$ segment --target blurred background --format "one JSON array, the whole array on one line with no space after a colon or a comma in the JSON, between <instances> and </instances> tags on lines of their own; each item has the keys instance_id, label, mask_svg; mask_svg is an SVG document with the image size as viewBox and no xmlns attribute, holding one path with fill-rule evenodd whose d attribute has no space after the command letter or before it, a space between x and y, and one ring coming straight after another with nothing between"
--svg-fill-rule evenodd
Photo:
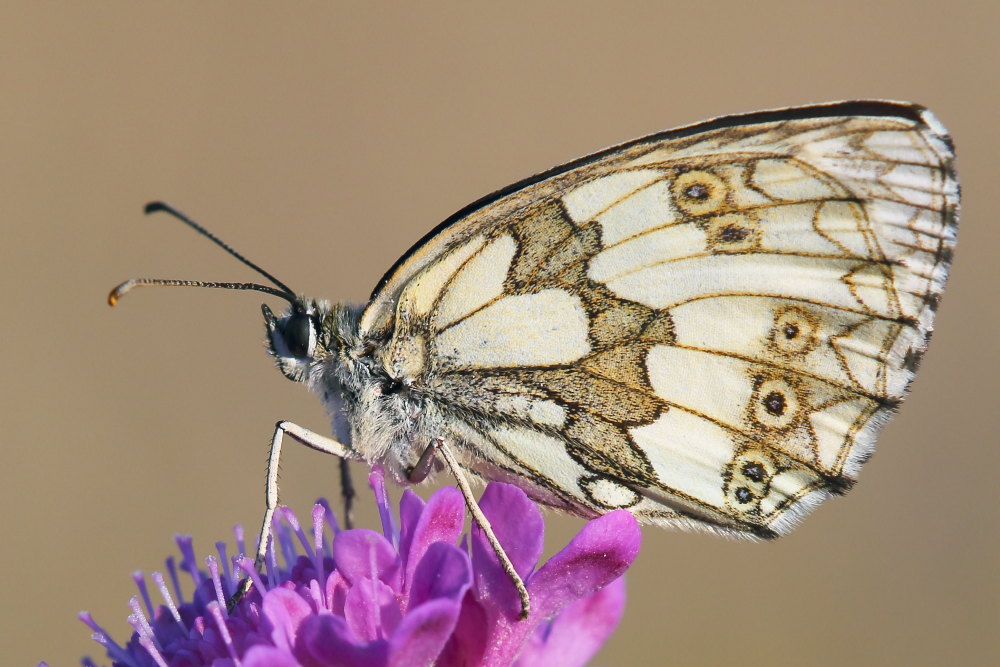
<instances>
[{"instance_id":1,"label":"blurred background","mask_svg":"<svg viewBox=\"0 0 1000 667\"><path fill-rule=\"evenodd\" d=\"M823 505L793 535L770 545L739 544L706 536L646 530L642 554L630 573L630 602L619 630L595 661L604 665L981 665L995 660L999 606L996 402L1000 352L997 251L998 51L995 35L1000 5L982 2L823 2L476 3L34 2L9 0L0 5L0 270L4 287L2 420L0 653L5 664L76 665L80 655L103 656L75 615L84 608L124 641L133 569L159 570L177 532L192 534L202 554L239 522L255 527L261 515L265 457L274 422L282 417L323 432L328 423L317 400L279 375L264 354L260 295L175 289L137 291L113 311L104 303L109 288L130 276L252 281L251 272L167 216L143 217L143 203L164 198L187 212L296 289L333 300L363 301L386 268L419 237L466 202L546 167L633 137L720 114L848 98L905 98L931 107L954 134L965 199L958 253L931 347L912 392L850 496ZM282 499L301 513L320 495L337 498L336 463L300 447L285 448ZM551 516L548 541L554 552L581 526L575 519Z\"/></svg>"}]
</instances>

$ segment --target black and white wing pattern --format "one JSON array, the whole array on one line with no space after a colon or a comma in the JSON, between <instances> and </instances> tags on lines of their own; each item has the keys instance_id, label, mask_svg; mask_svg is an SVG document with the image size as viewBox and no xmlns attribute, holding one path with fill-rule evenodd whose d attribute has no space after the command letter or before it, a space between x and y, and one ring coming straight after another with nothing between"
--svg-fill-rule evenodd
<instances>
[{"instance_id":1,"label":"black and white wing pattern","mask_svg":"<svg viewBox=\"0 0 1000 667\"><path fill-rule=\"evenodd\" d=\"M464 454L464 465L482 477L516 482L539 500L586 517L626 507L642 521L765 537L787 532L804 512L829 495L849 489L872 450L877 432L902 399L926 345L955 244L959 194L949 136L931 113L914 105L885 102L848 102L722 118L632 141L554 169L476 202L442 224L397 263L380 283L362 317L361 333L378 344L382 363L415 379L411 389L425 401L427 419Z\"/></svg>"}]
</instances>

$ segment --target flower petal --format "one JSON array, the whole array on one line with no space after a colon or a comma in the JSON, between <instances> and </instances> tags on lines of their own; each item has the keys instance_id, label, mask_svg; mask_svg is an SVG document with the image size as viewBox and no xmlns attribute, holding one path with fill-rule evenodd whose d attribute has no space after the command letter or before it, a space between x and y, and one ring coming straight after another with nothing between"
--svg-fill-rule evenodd
<instances>
[{"instance_id":1,"label":"flower petal","mask_svg":"<svg viewBox=\"0 0 1000 667\"><path fill-rule=\"evenodd\" d=\"M312 608L297 592L285 588L279 587L266 592L262 604L263 614L271 628L270 635L272 641L276 647L290 653L295 644L297 630L304 619L314 612Z\"/></svg>"},{"instance_id":2,"label":"flower petal","mask_svg":"<svg viewBox=\"0 0 1000 667\"><path fill-rule=\"evenodd\" d=\"M604 587L624 573L637 555L641 541L641 534L635 518L626 510L617 510L590 521L569 544L532 575L527 584L532 606L532 615L541 618L551 618L568 604Z\"/></svg>"},{"instance_id":3,"label":"flower petal","mask_svg":"<svg viewBox=\"0 0 1000 667\"><path fill-rule=\"evenodd\" d=\"M488 485L479 503L499 540L518 573L525 579L531 572L540 556L544 540L544 526L540 511L519 487L495 482ZM472 532L472 558L476 598L491 617L501 614L516 618L520 610L520 601L514 584L502 567L496 554L478 525L474 525Z\"/></svg>"},{"instance_id":4,"label":"flower petal","mask_svg":"<svg viewBox=\"0 0 1000 667\"><path fill-rule=\"evenodd\" d=\"M402 494L399 505L400 525L399 555L405 564L407 559L414 532L425 507L425 502L410 489L405 489Z\"/></svg>"},{"instance_id":5,"label":"flower petal","mask_svg":"<svg viewBox=\"0 0 1000 667\"><path fill-rule=\"evenodd\" d=\"M411 610L429 600L443 598L460 601L472 582L471 564L468 555L452 544L438 542L431 544L417 566L407 608Z\"/></svg>"},{"instance_id":6,"label":"flower petal","mask_svg":"<svg viewBox=\"0 0 1000 667\"><path fill-rule=\"evenodd\" d=\"M544 548L544 523L541 512L536 504L529 499L523 490L518 487L503 483L493 482L488 485L479 502L479 506L490 522L493 530L518 573L523 577L527 577L538 562Z\"/></svg>"},{"instance_id":7,"label":"flower petal","mask_svg":"<svg viewBox=\"0 0 1000 667\"><path fill-rule=\"evenodd\" d=\"M257 645L250 648L245 655L242 662L243 667L300 667L300 663L294 656L287 652L277 648L263 645Z\"/></svg>"},{"instance_id":8,"label":"flower petal","mask_svg":"<svg viewBox=\"0 0 1000 667\"><path fill-rule=\"evenodd\" d=\"M581 667L588 662L610 636L622 617L625 603L625 577L620 577L605 587L588 596L567 605L560 614L547 624L542 624L526 644L515 663L515 667L529 667L553 665L561 665L567 667Z\"/></svg>"},{"instance_id":9,"label":"flower petal","mask_svg":"<svg viewBox=\"0 0 1000 667\"><path fill-rule=\"evenodd\" d=\"M367 643L355 642L345 619L329 614L320 614L304 620L300 628L296 655L306 667L381 667L386 665L389 645L387 641L378 641Z\"/></svg>"},{"instance_id":10,"label":"flower petal","mask_svg":"<svg viewBox=\"0 0 1000 667\"><path fill-rule=\"evenodd\" d=\"M494 612L492 625L481 667L497 667L509 665L540 622L553 617L565 606L596 591L622 575L637 555L641 538L637 522L627 510L618 510L590 521L570 543L533 574L526 582L531 602L530 617L523 621L517 620L518 601L507 596L494 607L503 613ZM490 612L489 601L480 599L480 603ZM495 583L494 590L506 590Z\"/></svg>"},{"instance_id":11,"label":"flower petal","mask_svg":"<svg viewBox=\"0 0 1000 667\"><path fill-rule=\"evenodd\" d=\"M470 591L464 596L459 617L456 626L438 659L437 667L465 667L469 665L480 665L490 633L490 627L485 610L475 599Z\"/></svg>"},{"instance_id":12,"label":"flower petal","mask_svg":"<svg viewBox=\"0 0 1000 667\"><path fill-rule=\"evenodd\" d=\"M439 598L422 604L408 613L390 640L388 666L393 667L417 667L433 665L456 624L461 606L460 600L445 599Z\"/></svg>"},{"instance_id":13,"label":"flower petal","mask_svg":"<svg viewBox=\"0 0 1000 667\"><path fill-rule=\"evenodd\" d=\"M338 571L334 570L327 578L325 594L327 599L326 602L328 610L338 615L343 615L347 591L349 590L349 585L343 577Z\"/></svg>"},{"instance_id":14,"label":"flower petal","mask_svg":"<svg viewBox=\"0 0 1000 667\"><path fill-rule=\"evenodd\" d=\"M461 535L464 526L465 508L462 493L452 487L444 487L435 492L429 500L410 534L404 559L404 591L409 590L412 585L414 573L429 547L437 541L455 545Z\"/></svg>"},{"instance_id":15,"label":"flower petal","mask_svg":"<svg viewBox=\"0 0 1000 667\"><path fill-rule=\"evenodd\" d=\"M401 617L398 601L393 590L380 580L365 578L355 582L347 594L345 603L344 612L348 625L358 640L368 642L388 637L395 629Z\"/></svg>"},{"instance_id":16,"label":"flower petal","mask_svg":"<svg viewBox=\"0 0 1000 667\"><path fill-rule=\"evenodd\" d=\"M352 584L363 578L378 578L398 592L400 581L400 562L393 545L377 532L365 529L344 530L336 535L333 544L333 554L337 569Z\"/></svg>"}]
</instances>

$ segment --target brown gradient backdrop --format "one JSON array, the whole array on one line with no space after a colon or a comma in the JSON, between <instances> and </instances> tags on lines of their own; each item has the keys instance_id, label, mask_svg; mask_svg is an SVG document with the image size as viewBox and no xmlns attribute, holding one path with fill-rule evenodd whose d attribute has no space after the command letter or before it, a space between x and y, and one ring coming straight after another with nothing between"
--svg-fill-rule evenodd
<instances>
[{"instance_id":1,"label":"brown gradient backdrop","mask_svg":"<svg viewBox=\"0 0 1000 667\"><path fill-rule=\"evenodd\" d=\"M514 180L617 141L719 114L856 97L911 99L931 107L955 135L965 199L956 263L921 376L853 493L819 508L793 536L760 546L650 529L630 578L630 601L621 628L597 659L603 665L980 665L995 657L998 619L997 396L998 163L996 3L831 1L822 3L589 3L416 6L302 3L269 10L255 3L5 2L0 10L0 204L3 323L0 637L3 664L76 664L78 655L102 653L74 615L85 607L124 640L133 569L160 569L176 532L192 533L202 554L238 520L253 527L260 518L266 449L274 422L281 417L324 431L327 422L317 400L276 373L263 353L259 295L171 289L138 291L113 311L104 302L110 286L136 275L228 280L253 279L250 272L170 218L141 216L144 202L163 197L187 211L298 290L333 299L363 300L386 268L415 240L461 205ZM289 446L283 470L283 499L302 512L317 495L337 496L335 461ZM580 522L552 516L549 550L565 542Z\"/></svg>"}]
</instances>

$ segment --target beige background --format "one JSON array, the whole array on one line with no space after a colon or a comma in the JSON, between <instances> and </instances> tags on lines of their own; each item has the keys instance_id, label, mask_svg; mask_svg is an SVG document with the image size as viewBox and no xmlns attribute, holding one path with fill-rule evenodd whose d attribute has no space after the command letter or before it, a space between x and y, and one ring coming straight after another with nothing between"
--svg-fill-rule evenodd
<instances>
[{"instance_id":1,"label":"beige background","mask_svg":"<svg viewBox=\"0 0 1000 667\"><path fill-rule=\"evenodd\" d=\"M274 10L255 3L8 2L0 7L0 270L3 276L2 477L0 648L3 664L76 664L79 654L101 655L74 614L85 607L124 640L132 569L159 569L176 532L191 532L202 552L236 523L259 521L266 447L274 421L284 417L323 431L326 423L318 402L275 372L263 354L259 295L168 289L135 293L115 311L103 303L110 286L135 275L228 280L253 279L249 271L167 217L143 218L141 205L159 197L177 204L297 289L333 299L361 300L397 256L442 218L484 193L554 164L631 137L725 113L854 97L908 98L931 107L955 135L965 199L957 258L932 345L910 399L885 434L856 491L819 509L794 535L771 545L735 544L704 536L650 530L630 578L630 603L621 628L598 659L604 665L979 665L995 654L1000 605L997 492L998 250L997 3L984 2L665 3L437 4L287 3ZM318 495L336 496L335 463L291 447L284 466L284 499L301 511ZM551 518L553 549L580 526L575 520Z\"/></svg>"}]
</instances>

